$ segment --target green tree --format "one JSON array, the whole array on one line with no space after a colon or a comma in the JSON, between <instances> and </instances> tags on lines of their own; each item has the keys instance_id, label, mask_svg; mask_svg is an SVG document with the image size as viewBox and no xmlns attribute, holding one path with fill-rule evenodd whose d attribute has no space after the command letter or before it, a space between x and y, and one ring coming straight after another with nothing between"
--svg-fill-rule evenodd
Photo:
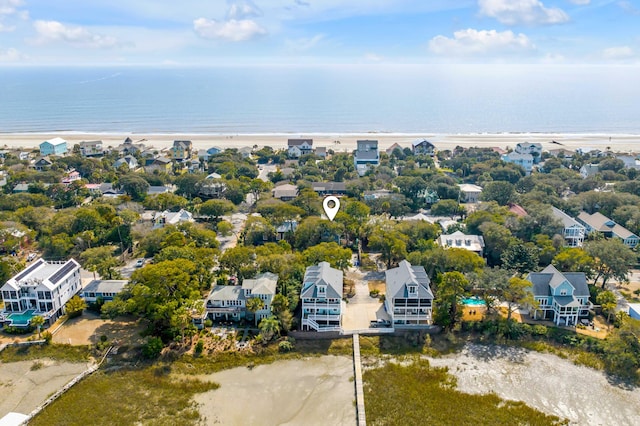
<instances>
[{"instance_id":1,"label":"green tree","mask_svg":"<svg viewBox=\"0 0 640 426\"><path fill-rule=\"evenodd\" d=\"M467 287L469 282L462 273L456 271L444 273L437 287L436 293L437 297L435 304L434 322L439 325L448 330L452 330L461 318L462 312L459 308L459 304L462 297L467 294Z\"/></svg>"},{"instance_id":2,"label":"green tree","mask_svg":"<svg viewBox=\"0 0 640 426\"><path fill-rule=\"evenodd\" d=\"M38 315L31 318L30 323L31 325L36 327L37 329L38 335L38 339L40 339L41 335L41 328L45 321L43 317Z\"/></svg>"},{"instance_id":3,"label":"green tree","mask_svg":"<svg viewBox=\"0 0 640 426\"><path fill-rule=\"evenodd\" d=\"M406 245L407 237L399 232L392 229L387 229L384 227L379 227L370 234L368 244L371 249L380 252L382 260L386 263L388 268L406 257L407 255Z\"/></svg>"},{"instance_id":4,"label":"green tree","mask_svg":"<svg viewBox=\"0 0 640 426\"><path fill-rule=\"evenodd\" d=\"M508 182L502 181L495 181L487 183L483 189L481 196L482 201L494 201L502 206L506 205L512 201L514 197L515 193L514 185Z\"/></svg>"},{"instance_id":5,"label":"green tree","mask_svg":"<svg viewBox=\"0 0 640 426\"><path fill-rule=\"evenodd\" d=\"M326 260L334 268L345 270L351 265L352 251L346 248L343 248L333 241L329 243L323 243L307 248L302 254L306 260L306 265L314 265Z\"/></svg>"},{"instance_id":6,"label":"green tree","mask_svg":"<svg viewBox=\"0 0 640 426\"><path fill-rule=\"evenodd\" d=\"M236 246L225 251L220 258L220 267L241 279L254 275L256 271L255 260L255 252L252 248L244 246Z\"/></svg>"},{"instance_id":7,"label":"green tree","mask_svg":"<svg viewBox=\"0 0 640 426\"><path fill-rule=\"evenodd\" d=\"M507 321L511 321L512 314L518 307L523 305L534 306L535 302L532 291L531 292L532 283L528 280L517 277L513 277L508 280L508 285L502 292L502 297L507 303Z\"/></svg>"},{"instance_id":8,"label":"green tree","mask_svg":"<svg viewBox=\"0 0 640 426\"><path fill-rule=\"evenodd\" d=\"M259 328L265 340L266 341L270 341L275 334L279 335L280 331L280 321L274 316L269 316L261 321Z\"/></svg>"},{"instance_id":9,"label":"green tree","mask_svg":"<svg viewBox=\"0 0 640 426\"><path fill-rule=\"evenodd\" d=\"M504 291L509 285L509 281L512 275L511 271L495 267L493 268L485 267L481 272L468 274L468 277L476 292L478 290L478 295L485 303L488 316L497 313L497 307L499 300L504 299Z\"/></svg>"},{"instance_id":10,"label":"green tree","mask_svg":"<svg viewBox=\"0 0 640 426\"><path fill-rule=\"evenodd\" d=\"M500 266L502 263L502 255L513 242L516 241L509 229L502 225L492 222L483 222L479 228L485 242L485 253L489 266Z\"/></svg>"},{"instance_id":11,"label":"green tree","mask_svg":"<svg viewBox=\"0 0 640 426\"><path fill-rule=\"evenodd\" d=\"M611 291L603 291L598 294L596 298L596 303L601 306L602 310L607 316L607 322L610 323L611 314L614 314L617 306L617 299L615 294Z\"/></svg>"},{"instance_id":12,"label":"green tree","mask_svg":"<svg viewBox=\"0 0 640 426\"><path fill-rule=\"evenodd\" d=\"M271 303L271 308L274 314L278 317L283 311L288 311L289 307L289 299L282 294L278 292L274 297Z\"/></svg>"},{"instance_id":13,"label":"green tree","mask_svg":"<svg viewBox=\"0 0 640 426\"><path fill-rule=\"evenodd\" d=\"M447 199L436 202L432 205L431 210L431 214L437 216L452 216L450 217L461 216L464 212L464 208L455 200Z\"/></svg>"},{"instance_id":14,"label":"green tree","mask_svg":"<svg viewBox=\"0 0 640 426\"><path fill-rule=\"evenodd\" d=\"M120 189L121 189L135 201L142 201L146 196L149 187L149 183L141 176L137 174L132 173L124 176L120 178L118 184Z\"/></svg>"},{"instance_id":15,"label":"green tree","mask_svg":"<svg viewBox=\"0 0 640 426\"><path fill-rule=\"evenodd\" d=\"M65 310L69 318L73 318L82 315L83 311L88 307L85 301L77 295L71 298L65 305Z\"/></svg>"},{"instance_id":16,"label":"green tree","mask_svg":"<svg viewBox=\"0 0 640 426\"><path fill-rule=\"evenodd\" d=\"M120 262L113 254L115 250L115 246L99 246L101 247L90 248L84 251L80 255L80 262L84 268L94 273L94 279L96 271L102 279L119 279L120 275L116 268L119 266Z\"/></svg>"},{"instance_id":17,"label":"green tree","mask_svg":"<svg viewBox=\"0 0 640 426\"><path fill-rule=\"evenodd\" d=\"M594 259L584 250L580 248L567 248L558 253L553 259L552 263L559 271L572 272L583 272L589 278L593 275Z\"/></svg>"},{"instance_id":18,"label":"green tree","mask_svg":"<svg viewBox=\"0 0 640 426\"><path fill-rule=\"evenodd\" d=\"M233 212L235 208L234 204L227 200L219 199L213 199L207 201L200 205L199 210L200 214L214 218L214 220L218 221L220 217Z\"/></svg>"},{"instance_id":19,"label":"green tree","mask_svg":"<svg viewBox=\"0 0 640 426\"><path fill-rule=\"evenodd\" d=\"M159 357L162 351L164 345L162 341L159 337L154 337L152 336L147 339L147 342L143 345L142 350L142 354L144 358L149 359L155 359Z\"/></svg>"},{"instance_id":20,"label":"green tree","mask_svg":"<svg viewBox=\"0 0 640 426\"><path fill-rule=\"evenodd\" d=\"M530 243L514 242L505 250L501 257L502 262L505 267L515 270L522 274L524 274L535 270L538 264L539 256L537 247Z\"/></svg>"},{"instance_id":21,"label":"green tree","mask_svg":"<svg viewBox=\"0 0 640 426\"><path fill-rule=\"evenodd\" d=\"M260 298L254 297L246 301L246 309L252 314L252 318L254 319L255 324L257 324L258 320L256 313L259 310L263 309L264 305L264 303Z\"/></svg>"},{"instance_id":22,"label":"green tree","mask_svg":"<svg viewBox=\"0 0 640 426\"><path fill-rule=\"evenodd\" d=\"M595 275L594 284L602 277L602 288L604 289L608 280L612 278L623 282L627 280L630 267L636 260L635 254L620 240L616 238L604 239L586 242L584 246L585 251L594 259L594 271Z\"/></svg>"}]
</instances>

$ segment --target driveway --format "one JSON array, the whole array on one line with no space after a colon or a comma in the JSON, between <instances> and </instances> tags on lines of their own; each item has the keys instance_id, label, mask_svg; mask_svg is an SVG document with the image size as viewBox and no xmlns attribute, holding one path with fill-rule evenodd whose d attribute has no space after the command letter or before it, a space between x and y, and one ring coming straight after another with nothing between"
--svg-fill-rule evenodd
<instances>
[{"instance_id":1,"label":"driveway","mask_svg":"<svg viewBox=\"0 0 640 426\"><path fill-rule=\"evenodd\" d=\"M384 305L378 298L374 298L369 295L368 277L357 268L351 268L347 273L347 278L353 280L355 284L355 294L352 298L348 299L342 321L342 329L347 331L352 330L360 330L370 328L370 322L379 319L389 320L389 315L385 312Z\"/></svg>"}]
</instances>

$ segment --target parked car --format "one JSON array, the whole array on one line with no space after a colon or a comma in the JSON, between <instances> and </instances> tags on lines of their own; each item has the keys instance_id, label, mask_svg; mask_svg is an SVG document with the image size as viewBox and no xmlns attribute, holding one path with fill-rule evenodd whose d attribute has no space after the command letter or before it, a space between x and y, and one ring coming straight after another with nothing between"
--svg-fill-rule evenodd
<instances>
[{"instance_id":1,"label":"parked car","mask_svg":"<svg viewBox=\"0 0 640 426\"><path fill-rule=\"evenodd\" d=\"M373 328L381 328L390 327L391 325L389 321L387 320L382 319L378 319L370 322L370 327Z\"/></svg>"},{"instance_id":2,"label":"parked car","mask_svg":"<svg viewBox=\"0 0 640 426\"><path fill-rule=\"evenodd\" d=\"M136 262L135 267L139 267L138 268L143 266L145 262L145 260L143 259L138 259Z\"/></svg>"},{"instance_id":3,"label":"parked car","mask_svg":"<svg viewBox=\"0 0 640 426\"><path fill-rule=\"evenodd\" d=\"M31 262L33 260L37 257L37 254L35 253L29 253L29 255L28 255L26 260L28 261L26 262Z\"/></svg>"}]
</instances>

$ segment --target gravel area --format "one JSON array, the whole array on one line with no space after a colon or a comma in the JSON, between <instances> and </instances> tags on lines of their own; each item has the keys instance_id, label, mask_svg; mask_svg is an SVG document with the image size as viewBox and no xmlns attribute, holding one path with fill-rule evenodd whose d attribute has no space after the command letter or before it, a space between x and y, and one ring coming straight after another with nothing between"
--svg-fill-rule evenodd
<instances>
[{"instance_id":1,"label":"gravel area","mask_svg":"<svg viewBox=\"0 0 640 426\"><path fill-rule=\"evenodd\" d=\"M471 393L484 393L493 392L505 399L520 400L537 409L570 420L571 424L582 425L640 425L640 389L628 389L611 383L603 372L575 365L571 362L553 355L534 352L523 349L497 346L467 345L461 352L440 358L430 359L430 365L449 368L450 373L457 377L459 391Z\"/></svg>"}]
</instances>

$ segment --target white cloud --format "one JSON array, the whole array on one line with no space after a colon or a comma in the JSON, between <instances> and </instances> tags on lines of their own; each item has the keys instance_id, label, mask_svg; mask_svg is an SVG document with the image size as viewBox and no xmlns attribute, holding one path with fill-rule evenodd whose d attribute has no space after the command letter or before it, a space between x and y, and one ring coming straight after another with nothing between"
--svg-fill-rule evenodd
<instances>
[{"instance_id":1,"label":"white cloud","mask_svg":"<svg viewBox=\"0 0 640 426\"><path fill-rule=\"evenodd\" d=\"M38 33L39 37L36 41L40 43L46 43L59 41L80 47L95 48L109 48L116 47L119 43L116 38L93 33L83 27L65 25L57 21L45 21L39 20L34 22L34 27Z\"/></svg>"},{"instance_id":2,"label":"white cloud","mask_svg":"<svg viewBox=\"0 0 640 426\"><path fill-rule=\"evenodd\" d=\"M640 15L640 9L639 9L633 5L630 1L626 0L622 0L616 4L626 12L633 15Z\"/></svg>"},{"instance_id":3,"label":"white cloud","mask_svg":"<svg viewBox=\"0 0 640 426\"><path fill-rule=\"evenodd\" d=\"M288 49L289 50L295 52L302 52L307 51L313 48L325 38L325 34L319 34L312 37L301 38L294 40L287 40L285 43Z\"/></svg>"},{"instance_id":4,"label":"white cloud","mask_svg":"<svg viewBox=\"0 0 640 426\"><path fill-rule=\"evenodd\" d=\"M11 15L17 12L20 7L24 5L24 0L0 0L0 16L5 15Z\"/></svg>"},{"instance_id":5,"label":"white cloud","mask_svg":"<svg viewBox=\"0 0 640 426\"><path fill-rule=\"evenodd\" d=\"M486 16L491 17L496 19L503 24L510 25L524 24L529 25L556 24L567 22L569 19L568 15L561 9L552 7L547 9L540 0L479 0L480 14Z\"/></svg>"},{"instance_id":6,"label":"white cloud","mask_svg":"<svg viewBox=\"0 0 640 426\"><path fill-rule=\"evenodd\" d=\"M627 46L621 46L617 47L613 47L609 48L603 50L602 54L605 59L614 60L622 60L632 58L634 54L633 50Z\"/></svg>"},{"instance_id":7,"label":"white cloud","mask_svg":"<svg viewBox=\"0 0 640 426\"><path fill-rule=\"evenodd\" d=\"M14 31L16 27L14 26L10 26L4 25L1 21L0 23L0 33L3 32L10 32Z\"/></svg>"},{"instance_id":8,"label":"white cloud","mask_svg":"<svg viewBox=\"0 0 640 426\"><path fill-rule=\"evenodd\" d=\"M0 49L0 62L16 62L21 60L25 58L25 57L21 52L14 48L9 48L7 49Z\"/></svg>"},{"instance_id":9,"label":"white cloud","mask_svg":"<svg viewBox=\"0 0 640 426\"><path fill-rule=\"evenodd\" d=\"M204 18L199 18L193 21L194 31L201 37L207 39L219 39L236 42L246 41L266 34L268 32L254 21L246 19L239 20L233 19L226 21L211 20Z\"/></svg>"},{"instance_id":10,"label":"white cloud","mask_svg":"<svg viewBox=\"0 0 640 426\"><path fill-rule=\"evenodd\" d=\"M384 60L384 57L374 53L368 53L364 55L364 59L367 61L372 62L380 62Z\"/></svg>"},{"instance_id":11,"label":"white cloud","mask_svg":"<svg viewBox=\"0 0 640 426\"><path fill-rule=\"evenodd\" d=\"M590 1L592 0L569 0L569 2L578 5L586 5L590 4Z\"/></svg>"},{"instance_id":12,"label":"white cloud","mask_svg":"<svg viewBox=\"0 0 640 426\"><path fill-rule=\"evenodd\" d=\"M454 32L454 38L449 38L445 36L439 35L430 40L429 45L429 50L435 54L445 56L487 56L512 53L520 53L535 50L535 47L526 35L521 33L516 35L511 31L498 32L495 30L483 30L467 29Z\"/></svg>"},{"instance_id":13,"label":"white cloud","mask_svg":"<svg viewBox=\"0 0 640 426\"><path fill-rule=\"evenodd\" d=\"M229 9L227 13L228 19L233 19L240 20L250 18L259 17L263 15L263 14L259 7L252 2L248 1L244 1L242 2L234 2L230 4Z\"/></svg>"}]
</instances>

